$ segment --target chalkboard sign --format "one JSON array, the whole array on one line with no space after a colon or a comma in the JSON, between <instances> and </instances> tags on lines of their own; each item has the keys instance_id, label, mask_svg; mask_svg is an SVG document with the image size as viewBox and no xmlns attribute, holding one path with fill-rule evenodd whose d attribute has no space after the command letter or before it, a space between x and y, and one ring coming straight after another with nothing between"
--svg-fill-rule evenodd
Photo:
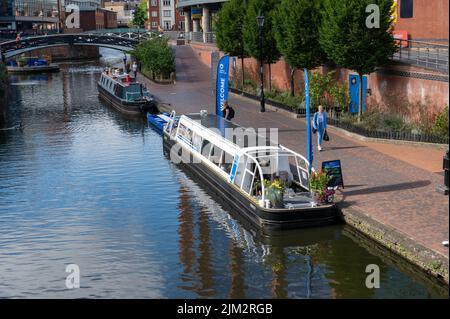
<instances>
[{"instance_id":1,"label":"chalkboard sign","mask_svg":"<svg viewBox=\"0 0 450 319\"><path fill-rule=\"evenodd\" d=\"M340 187L345 188L344 185L344 181L342 171L341 161L340 160L336 160L332 161L322 162L322 170L326 171L328 175L329 175L333 178L329 181L328 187Z\"/></svg>"}]
</instances>

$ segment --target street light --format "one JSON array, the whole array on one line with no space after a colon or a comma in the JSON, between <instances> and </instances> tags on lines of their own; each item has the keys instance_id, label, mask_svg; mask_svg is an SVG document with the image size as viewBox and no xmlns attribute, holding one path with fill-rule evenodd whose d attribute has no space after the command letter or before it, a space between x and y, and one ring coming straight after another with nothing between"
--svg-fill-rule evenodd
<instances>
[{"instance_id":1,"label":"street light","mask_svg":"<svg viewBox=\"0 0 450 319\"><path fill-rule=\"evenodd\" d=\"M260 61L261 69L260 67L261 87L261 108L260 112L263 113L265 112L265 105L264 84L264 74L263 53L263 30L265 21L265 17L260 12L256 19L257 19L257 23L259 27L260 45Z\"/></svg>"}]
</instances>

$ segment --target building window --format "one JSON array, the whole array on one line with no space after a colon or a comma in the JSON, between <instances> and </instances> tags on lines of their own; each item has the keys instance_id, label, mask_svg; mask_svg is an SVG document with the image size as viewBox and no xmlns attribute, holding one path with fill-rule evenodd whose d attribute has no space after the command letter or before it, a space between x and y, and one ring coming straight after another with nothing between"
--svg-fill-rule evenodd
<instances>
[{"instance_id":1,"label":"building window","mask_svg":"<svg viewBox=\"0 0 450 319\"><path fill-rule=\"evenodd\" d=\"M158 17L158 12L156 11L152 11L152 17Z\"/></svg>"},{"instance_id":2,"label":"building window","mask_svg":"<svg viewBox=\"0 0 450 319\"><path fill-rule=\"evenodd\" d=\"M406 19L411 18L413 18L413 0L401 0L400 5L400 18Z\"/></svg>"},{"instance_id":3,"label":"building window","mask_svg":"<svg viewBox=\"0 0 450 319\"><path fill-rule=\"evenodd\" d=\"M171 21L164 21L163 24L165 30L170 30L171 28Z\"/></svg>"},{"instance_id":4,"label":"building window","mask_svg":"<svg viewBox=\"0 0 450 319\"><path fill-rule=\"evenodd\" d=\"M151 6L156 7L157 5L157 0L152 0L151 2Z\"/></svg>"},{"instance_id":5,"label":"building window","mask_svg":"<svg viewBox=\"0 0 450 319\"><path fill-rule=\"evenodd\" d=\"M163 6L170 6L171 4L171 0L163 0Z\"/></svg>"},{"instance_id":6,"label":"building window","mask_svg":"<svg viewBox=\"0 0 450 319\"><path fill-rule=\"evenodd\" d=\"M163 16L166 17L171 17L172 15L171 16L171 11L169 10L164 10L163 12Z\"/></svg>"}]
</instances>

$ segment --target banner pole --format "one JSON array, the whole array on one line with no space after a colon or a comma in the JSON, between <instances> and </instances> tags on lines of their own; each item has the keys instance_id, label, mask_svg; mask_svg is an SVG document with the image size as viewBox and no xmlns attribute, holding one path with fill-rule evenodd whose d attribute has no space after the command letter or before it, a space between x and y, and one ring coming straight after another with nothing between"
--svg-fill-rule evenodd
<instances>
[{"instance_id":1,"label":"banner pole","mask_svg":"<svg viewBox=\"0 0 450 319\"><path fill-rule=\"evenodd\" d=\"M312 171L313 162L314 156L313 150L312 135L311 122L310 99L310 87L309 83L308 70L304 69L305 94L306 112L306 119L307 141L307 159L309 163L309 168L310 174Z\"/></svg>"}]
</instances>

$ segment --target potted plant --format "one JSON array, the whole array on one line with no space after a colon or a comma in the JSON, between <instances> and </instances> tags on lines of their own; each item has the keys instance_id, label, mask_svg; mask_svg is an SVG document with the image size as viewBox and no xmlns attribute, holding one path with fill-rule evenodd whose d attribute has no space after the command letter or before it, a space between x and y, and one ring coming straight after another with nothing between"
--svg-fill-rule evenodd
<instances>
[{"instance_id":1,"label":"potted plant","mask_svg":"<svg viewBox=\"0 0 450 319\"><path fill-rule=\"evenodd\" d=\"M271 181L273 182L265 180L265 195L266 199L270 201L273 208L284 208L284 199L285 187L284 183L280 180L276 179L277 180Z\"/></svg>"},{"instance_id":2,"label":"potted plant","mask_svg":"<svg viewBox=\"0 0 450 319\"><path fill-rule=\"evenodd\" d=\"M315 201L320 204L329 203L334 194L334 191L328 189L328 184L332 177L328 175L326 171L320 171L318 172L312 172L310 180L310 188L313 194Z\"/></svg>"}]
</instances>

